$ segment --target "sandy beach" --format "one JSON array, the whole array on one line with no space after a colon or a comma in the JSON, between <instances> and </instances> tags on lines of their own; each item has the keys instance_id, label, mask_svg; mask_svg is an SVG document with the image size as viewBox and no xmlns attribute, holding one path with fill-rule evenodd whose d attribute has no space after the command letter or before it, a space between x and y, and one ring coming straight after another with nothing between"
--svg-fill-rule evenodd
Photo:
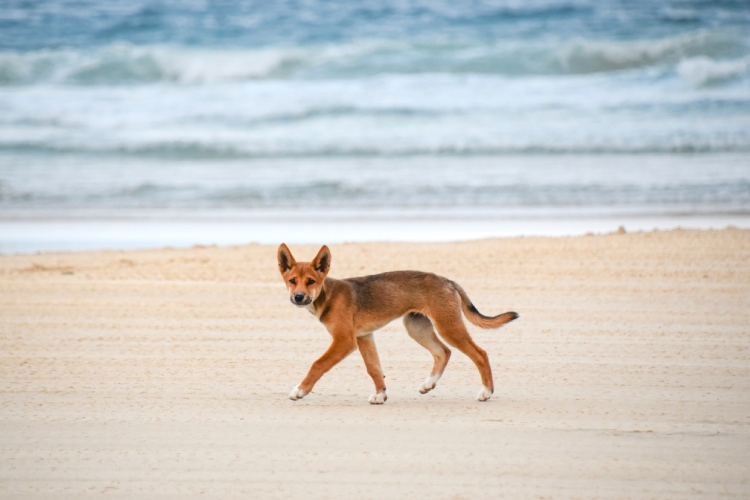
<instances>
[{"instance_id":1,"label":"sandy beach","mask_svg":"<svg viewBox=\"0 0 750 500\"><path fill-rule=\"evenodd\" d=\"M384 406L368 405L371 383L358 352L327 373L307 398L293 403L286 396L328 344L328 333L309 313L291 306L275 265L276 245L0 256L0 496L4 498L73 498L102 494L113 497L308 498L592 498L750 497L750 230L728 229L719 231L669 231L555 238L509 238L456 243L365 243L333 245L332 277L345 277L405 268L432 271L458 281L485 315L515 310L521 318L497 331L469 328L478 344L488 351L496 382L494 398L484 404L473 400L480 384L476 368L456 351L436 391L421 396L417 391L433 360L395 321L376 334L390 397ZM313 256L318 247L292 246L300 261Z\"/></svg>"}]
</instances>

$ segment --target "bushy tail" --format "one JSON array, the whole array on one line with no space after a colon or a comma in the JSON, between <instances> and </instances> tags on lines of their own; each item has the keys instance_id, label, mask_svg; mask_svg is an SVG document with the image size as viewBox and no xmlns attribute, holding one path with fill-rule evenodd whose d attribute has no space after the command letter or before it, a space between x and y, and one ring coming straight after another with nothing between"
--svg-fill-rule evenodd
<instances>
[{"instance_id":1,"label":"bushy tail","mask_svg":"<svg viewBox=\"0 0 750 500\"><path fill-rule=\"evenodd\" d=\"M489 329L498 328L504 324L516 319L520 316L515 312L508 312L492 317L486 316L480 313L472 303L465 291L458 285L458 284L453 283L461 299L462 310L466 318L473 324L479 327Z\"/></svg>"}]
</instances>

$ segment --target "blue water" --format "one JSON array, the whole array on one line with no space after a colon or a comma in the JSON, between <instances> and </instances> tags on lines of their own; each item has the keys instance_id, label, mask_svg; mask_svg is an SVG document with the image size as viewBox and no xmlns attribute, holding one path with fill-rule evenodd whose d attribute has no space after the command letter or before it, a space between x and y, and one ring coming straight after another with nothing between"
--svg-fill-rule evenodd
<instances>
[{"instance_id":1,"label":"blue water","mask_svg":"<svg viewBox=\"0 0 750 500\"><path fill-rule=\"evenodd\" d=\"M573 38L611 40L660 39L698 30L746 30L749 22L748 5L744 0L667 0L658 1L530 0L453 2L445 0L402 1L394 0L329 1L232 2L132 0L128 2L65 0L34 2L26 0L4 0L0 21L0 47L22 51L66 47L86 48L120 42L136 45L173 44L183 46L305 46L348 43L359 40L464 41L487 43L510 41L564 40Z\"/></svg>"},{"instance_id":2,"label":"blue water","mask_svg":"<svg viewBox=\"0 0 750 500\"><path fill-rule=\"evenodd\" d=\"M398 1L324 2L169 2L5 1L0 9L0 219L87 217L107 218L134 211L147 218L168 211L189 211L326 210L359 214L374 210L492 212L499 217L580 215L743 216L750 214L750 4L745 1L594 1L554 0L483 2Z\"/></svg>"}]
</instances>

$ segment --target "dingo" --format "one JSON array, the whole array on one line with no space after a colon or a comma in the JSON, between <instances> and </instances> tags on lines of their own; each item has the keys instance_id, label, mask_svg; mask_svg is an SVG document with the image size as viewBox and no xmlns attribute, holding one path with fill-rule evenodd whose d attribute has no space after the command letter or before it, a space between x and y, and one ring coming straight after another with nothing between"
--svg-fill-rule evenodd
<instances>
[{"instance_id":1,"label":"dingo","mask_svg":"<svg viewBox=\"0 0 750 500\"><path fill-rule=\"evenodd\" d=\"M307 375L289 394L290 399L297 400L309 394L321 376L359 347L368 373L373 379L376 391L369 399L370 404L383 404L387 398L384 377L372 333L402 315L403 321L409 335L433 355L434 365L431 373L419 387L419 392L424 394L435 388L447 365L451 352L437 337L432 325L445 341L468 356L478 368L483 386L476 397L480 401L489 400L495 388L487 353L474 343L461 318L461 311L472 324L484 328L496 328L517 318L517 313L509 312L493 317L483 316L471 302L466 293L457 283L435 274L413 271L398 271L340 280L327 277L331 263L331 253L327 246L322 247L312 262L296 262L288 247L282 243L277 253L279 270L291 295L290 300L296 306L305 307L322 322L332 337L332 343L325 353L313 363Z\"/></svg>"}]
</instances>

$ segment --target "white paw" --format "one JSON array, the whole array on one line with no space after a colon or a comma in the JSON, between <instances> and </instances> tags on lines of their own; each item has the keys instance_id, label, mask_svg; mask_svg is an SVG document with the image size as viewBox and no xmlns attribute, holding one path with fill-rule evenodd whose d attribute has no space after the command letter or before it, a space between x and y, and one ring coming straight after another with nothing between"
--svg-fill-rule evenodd
<instances>
[{"instance_id":1,"label":"white paw","mask_svg":"<svg viewBox=\"0 0 750 500\"><path fill-rule=\"evenodd\" d=\"M424 394L430 391L436 387L436 384L440 377L440 375L431 375L420 385L418 389L421 394Z\"/></svg>"},{"instance_id":2,"label":"white paw","mask_svg":"<svg viewBox=\"0 0 750 500\"><path fill-rule=\"evenodd\" d=\"M382 404L387 400L387 396L385 390L369 396L369 403L372 404Z\"/></svg>"},{"instance_id":3,"label":"white paw","mask_svg":"<svg viewBox=\"0 0 750 500\"><path fill-rule=\"evenodd\" d=\"M485 401L489 400L492 396L492 391L488 388L483 386L482 388L477 395L477 400L480 401Z\"/></svg>"},{"instance_id":4,"label":"white paw","mask_svg":"<svg viewBox=\"0 0 750 500\"><path fill-rule=\"evenodd\" d=\"M289 398L294 401L302 398L308 394L308 391L304 391L304 390L299 388L299 386L295 386L292 390L289 395Z\"/></svg>"}]
</instances>

